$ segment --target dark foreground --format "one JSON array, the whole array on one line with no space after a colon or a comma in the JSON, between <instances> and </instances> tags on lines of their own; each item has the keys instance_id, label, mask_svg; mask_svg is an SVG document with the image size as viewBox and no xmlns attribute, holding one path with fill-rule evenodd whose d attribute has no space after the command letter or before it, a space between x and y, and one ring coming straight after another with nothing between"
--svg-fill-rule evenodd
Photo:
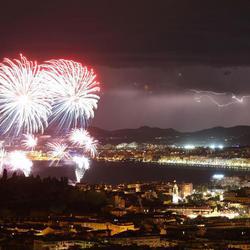
<instances>
[{"instance_id":1,"label":"dark foreground","mask_svg":"<svg viewBox=\"0 0 250 250\"><path fill-rule=\"evenodd\" d=\"M102 249L202 249L222 249L239 248L249 249L250 227L250 188L247 181L239 182L239 186L220 187L214 182L192 188L191 184L161 182L137 183L110 185L103 184L93 185L81 183L75 186L69 185L67 178L42 178L38 176L25 177L21 175L9 174L5 171L0 180L0 249L7 250L23 249L31 250ZM173 200L174 188L179 185L178 202ZM115 172L105 174L115 177ZM108 168L119 170L117 166ZM99 169L103 167L96 166L92 169ZM230 218L226 215L234 215Z\"/></svg>"}]
</instances>

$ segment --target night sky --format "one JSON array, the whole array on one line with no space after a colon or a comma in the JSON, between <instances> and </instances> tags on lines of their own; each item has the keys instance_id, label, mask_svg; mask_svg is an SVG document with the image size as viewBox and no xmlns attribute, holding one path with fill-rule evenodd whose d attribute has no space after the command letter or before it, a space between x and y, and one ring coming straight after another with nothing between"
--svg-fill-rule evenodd
<instances>
[{"instance_id":1,"label":"night sky","mask_svg":"<svg viewBox=\"0 0 250 250\"><path fill-rule=\"evenodd\" d=\"M1 3L0 26L0 56L14 58L21 52L30 59L34 59L40 62L47 59L56 58L68 58L76 60L93 67L98 74L98 79L102 84L101 100L92 125L107 129L128 128L133 128L145 125L154 126L165 128L171 127L183 131L189 131L216 126L250 125L250 98L246 98L244 103L239 103L222 108L217 106L208 98L202 98L200 102L196 101L192 89L227 93L223 96L213 95L217 102L223 104L231 101L232 93L238 96L250 95L250 1L231 0L203 1L179 0L130 1L80 0L62 1L49 1L5 1Z\"/></svg>"}]
</instances>

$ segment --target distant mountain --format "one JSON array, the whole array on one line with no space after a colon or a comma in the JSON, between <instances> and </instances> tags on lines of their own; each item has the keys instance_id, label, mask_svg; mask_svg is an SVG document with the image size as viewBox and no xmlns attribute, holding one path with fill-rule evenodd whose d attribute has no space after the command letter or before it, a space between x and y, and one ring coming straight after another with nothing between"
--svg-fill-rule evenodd
<instances>
[{"instance_id":1,"label":"distant mountain","mask_svg":"<svg viewBox=\"0 0 250 250\"><path fill-rule=\"evenodd\" d=\"M213 144L221 144L225 146L234 146L239 145L243 146L250 145L250 126L239 126L224 128L226 127L216 127L208 129L198 131L194 132L180 132L175 130L171 128L165 129L154 127L145 126L135 129L123 129L110 131L101 129L100 128L92 127L89 129L90 133L104 143L118 144L124 142L137 142L141 143L143 142L147 143L166 144L170 145L177 144L175 145L191 144L207 146Z\"/></svg>"}]
</instances>

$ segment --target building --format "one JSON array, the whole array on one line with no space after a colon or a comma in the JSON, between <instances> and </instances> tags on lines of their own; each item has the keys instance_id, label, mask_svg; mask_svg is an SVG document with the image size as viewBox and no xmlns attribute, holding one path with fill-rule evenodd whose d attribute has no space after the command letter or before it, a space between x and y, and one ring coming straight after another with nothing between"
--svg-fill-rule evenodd
<instances>
[{"instance_id":1,"label":"building","mask_svg":"<svg viewBox=\"0 0 250 250\"><path fill-rule=\"evenodd\" d=\"M119 195L115 195L114 198L114 204L115 208L124 209L126 204L125 203L125 199L124 199L120 196Z\"/></svg>"},{"instance_id":2,"label":"building","mask_svg":"<svg viewBox=\"0 0 250 250\"><path fill-rule=\"evenodd\" d=\"M193 184L191 183L183 183L179 185L179 187L180 197L184 199L188 196L190 196L193 192Z\"/></svg>"},{"instance_id":3,"label":"building","mask_svg":"<svg viewBox=\"0 0 250 250\"><path fill-rule=\"evenodd\" d=\"M78 247L82 249L89 248L90 248L96 244L95 242L75 240L69 240L65 241L60 240L56 241L42 240L34 240L33 250L65 250L69 249L73 247Z\"/></svg>"},{"instance_id":4,"label":"building","mask_svg":"<svg viewBox=\"0 0 250 250\"><path fill-rule=\"evenodd\" d=\"M173 187L172 198L172 203L177 204L178 204L179 197L179 193L177 184L175 183Z\"/></svg>"},{"instance_id":5,"label":"building","mask_svg":"<svg viewBox=\"0 0 250 250\"><path fill-rule=\"evenodd\" d=\"M121 237L113 238L111 242L114 244L116 244L124 246L136 245L139 246L148 246L152 248L161 247L172 247L177 246L177 243L173 241L170 241L163 237L159 236L141 236L139 237Z\"/></svg>"}]
</instances>

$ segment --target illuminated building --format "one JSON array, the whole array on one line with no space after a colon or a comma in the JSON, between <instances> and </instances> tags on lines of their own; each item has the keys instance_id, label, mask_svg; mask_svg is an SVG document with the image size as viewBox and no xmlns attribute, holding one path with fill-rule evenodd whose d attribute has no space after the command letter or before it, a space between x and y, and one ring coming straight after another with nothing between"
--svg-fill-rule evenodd
<instances>
[{"instance_id":1,"label":"illuminated building","mask_svg":"<svg viewBox=\"0 0 250 250\"><path fill-rule=\"evenodd\" d=\"M95 242L86 241L80 240L69 240L59 241L53 240L55 241L41 240L35 240L34 243L34 250L46 249L50 250L54 249L59 250L63 250L72 248L76 247L80 247L83 249L92 247L97 243Z\"/></svg>"},{"instance_id":2,"label":"illuminated building","mask_svg":"<svg viewBox=\"0 0 250 250\"><path fill-rule=\"evenodd\" d=\"M183 183L179 185L180 189L180 196L185 199L186 197L192 194L193 190L193 184L191 183Z\"/></svg>"},{"instance_id":3,"label":"illuminated building","mask_svg":"<svg viewBox=\"0 0 250 250\"><path fill-rule=\"evenodd\" d=\"M179 196L178 187L176 183L175 183L173 187L172 198L172 203L177 204L178 204Z\"/></svg>"},{"instance_id":4,"label":"illuminated building","mask_svg":"<svg viewBox=\"0 0 250 250\"><path fill-rule=\"evenodd\" d=\"M119 195L115 195L114 198L114 206L117 208L121 208L121 209L125 208L125 200L121 197Z\"/></svg>"}]
</instances>

